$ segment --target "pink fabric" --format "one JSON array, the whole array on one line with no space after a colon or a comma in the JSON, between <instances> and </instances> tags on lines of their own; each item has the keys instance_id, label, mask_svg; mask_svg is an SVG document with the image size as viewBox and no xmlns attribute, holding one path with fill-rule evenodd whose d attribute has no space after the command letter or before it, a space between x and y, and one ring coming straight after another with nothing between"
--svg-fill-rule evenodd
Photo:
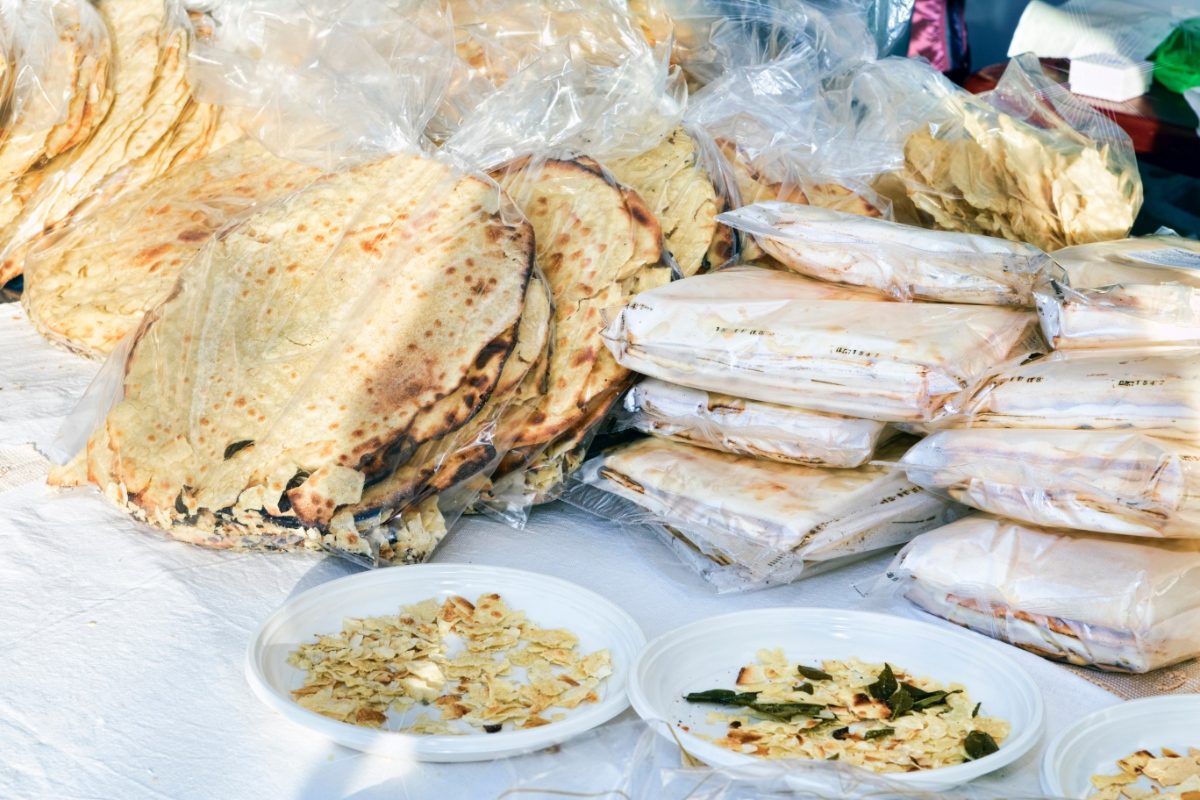
<instances>
[{"instance_id":1,"label":"pink fabric","mask_svg":"<svg viewBox=\"0 0 1200 800\"><path fill-rule=\"evenodd\" d=\"M923 57L929 61L933 67L942 72L947 72L952 68L947 33L947 23L948 13L947 0L915 0L911 24L908 57Z\"/></svg>"}]
</instances>

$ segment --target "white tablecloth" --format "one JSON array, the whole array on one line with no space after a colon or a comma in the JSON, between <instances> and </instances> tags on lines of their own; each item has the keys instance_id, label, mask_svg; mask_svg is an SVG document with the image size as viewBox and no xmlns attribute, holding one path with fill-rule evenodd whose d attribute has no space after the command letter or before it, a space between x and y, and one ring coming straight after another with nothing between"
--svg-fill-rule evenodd
<instances>
[{"instance_id":1,"label":"white tablecloth","mask_svg":"<svg viewBox=\"0 0 1200 800\"><path fill-rule=\"evenodd\" d=\"M313 736L271 713L255 699L242 676L246 642L259 621L291 595L357 568L339 560L320 556L219 553L170 542L151 533L89 491L54 492L38 480L0 494L0 798L255 798L493 798L519 778L575 758L581 770L619 772L639 729L627 713L610 726L610 734L551 755L537 754L491 764L421 765L358 754ZM525 532L473 517L462 522L436 554L435 561L494 564L559 575L612 598L640 623L648 638L705 616L752 608L791 605L850 607L859 603L853 585L869 579L887 564L887 555L797 584L752 594L717 596L655 541L620 530L574 509L556 505L538 510ZM15 305L0 306L0 449L31 440L44 448L96 367L41 343ZM1116 698L1048 662L1013 651L1045 691L1048 735ZM977 784L981 792L1033 796L1037 791L1037 752Z\"/></svg>"}]
</instances>

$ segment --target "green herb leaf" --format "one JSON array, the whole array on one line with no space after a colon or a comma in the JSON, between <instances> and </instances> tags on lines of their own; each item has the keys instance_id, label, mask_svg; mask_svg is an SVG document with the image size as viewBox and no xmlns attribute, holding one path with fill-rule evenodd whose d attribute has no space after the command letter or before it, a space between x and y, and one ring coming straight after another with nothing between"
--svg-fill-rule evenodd
<instances>
[{"instance_id":1,"label":"green herb leaf","mask_svg":"<svg viewBox=\"0 0 1200 800\"><path fill-rule=\"evenodd\" d=\"M733 706L747 706L753 703L757 698L759 692L750 692L740 693L724 689L713 689L689 694L684 697L687 702L694 703L708 703Z\"/></svg>"},{"instance_id":2,"label":"green herb leaf","mask_svg":"<svg viewBox=\"0 0 1200 800\"><path fill-rule=\"evenodd\" d=\"M867 687L870 694L874 699L886 701L899 690L899 685L889 664L885 664L885 666L877 678L877 681Z\"/></svg>"},{"instance_id":3,"label":"green herb leaf","mask_svg":"<svg viewBox=\"0 0 1200 800\"><path fill-rule=\"evenodd\" d=\"M914 702L911 695L903 688L898 688L892 696L888 698L887 704L891 712L890 719L896 719L903 716L913 710Z\"/></svg>"},{"instance_id":4,"label":"green herb leaf","mask_svg":"<svg viewBox=\"0 0 1200 800\"><path fill-rule=\"evenodd\" d=\"M927 693L925 697L919 698L915 698L914 706L914 710L921 710L948 703L949 696L957 693L961 693L961 690L954 690L950 691L938 691Z\"/></svg>"},{"instance_id":5,"label":"green herb leaf","mask_svg":"<svg viewBox=\"0 0 1200 800\"><path fill-rule=\"evenodd\" d=\"M972 718L976 718L978 715L981 708L982 702L978 702L974 708L971 715Z\"/></svg>"},{"instance_id":6,"label":"green herb leaf","mask_svg":"<svg viewBox=\"0 0 1200 800\"><path fill-rule=\"evenodd\" d=\"M839 759L839 754L835 754L831 756L826 758L825 760L832 761L838 761Z\"/></svg>"},{"instance_id":7,"label":"green herb leaf","mask_svg":"<svg viewBox=\"0 0 1200 800\"><path fill-rule=\"evenodd\" d=\"M832 730L831 737L836 740L845 740L849 735L849 727L844 727L833 731Z\"/></svg>"},{"instance_id":8,"label":"green herb leaf","mask_svg":"<svg viewBox=\"0 0 1200 800\"><path fill-rule=\"evenodd\" d=\"M798 703L752 703L748 707L757 713L784 721L786 721L798 716L811 717L816 717L826 710L824 706L818 704Z\"/></svg>"},{"instance_id":9,"label":"green herb leaf","mask_svg":"<svg viewBox=\"0 0 1200 800\"><path fill-rule=\"evenodd\" d=\"M799 665L797 668L800 675L808 680L819 681L832 680L833 676L828 673L818 669Z\"/></svg>"},{"instance_id":10,"label":"green herb leaf","mask_svg":"<svg viewBox=\"0 0 1200 800\"><path fill-rule=\"evenodd\" d=\"M794 687L794 691L804 693L809 695L813 695L815 690L813 686L809 683L804 683Z\"/></svg>"},{"instance_id":11,"label":"green herb leaf","mask_svg":"<svg viewBox=\"0 0 1200 800\"><path fill-rule=\"evenodd\" d=\"M898 687L905 689L913 698L914 702L918 702L937 692L935 692L924 690L912 684L904 682L900 682Z\"/></svg>"},{"instance_id":12,"label":"green herb leaf","mask_svg":"<svg viewBox=\"0 0 1200 800\"><path fill-rule=\"evenodd\" d=\"M999 747L991 735L981 731L972 731L966 737L964 741L964 748L967 755L971 760L977 760L998 751Z\"/></svg>"},{"instance_id":13,"label":"green herb leaf","mask_svg":"<svg viewBox=\"0 0 1200 800\"><path fill-rule=\"evenodd\" d=\"M864 740L871 740L892 735L896 732L894 728L887 727L887 728L874 729L866 732L863 736Z\"/></svg>"}]
</instances>

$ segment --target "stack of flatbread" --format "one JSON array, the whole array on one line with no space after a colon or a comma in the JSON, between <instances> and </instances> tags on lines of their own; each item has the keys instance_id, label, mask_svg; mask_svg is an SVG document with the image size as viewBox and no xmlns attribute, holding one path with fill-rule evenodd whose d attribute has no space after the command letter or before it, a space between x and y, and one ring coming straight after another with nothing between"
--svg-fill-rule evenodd
<instances>
[{"instance_id":1,"label":"stack of flatbread","mask_svg":"<svg viewBox=\"0 0 1200 800\"><path fill-rule=\"evenodd\" d=\"M723 193L714 182L711 171L705 167L698 143L682 128L678 128L655 147L635 157L612 159L606 164L618 181L637 192L653 213L661 226L665 245L684 277L724 266L734 258L734 236L731 229L718 223L717 216L728 205Z\"/></svg>"},{"instance_id":2,"label":"stack of flatbread","mask_svg":"<svg viewBox=\"0 0 1200 800\"><path fill-rule=\"evenodd\" d=\"M1196 542L1141 539L1038 528L979 513L918 537L897 557L888 574L905 582L907 596L928 612L1046 657L1107 670L1141 673L1200 655L1200 547Z\"/></svg>"},{"instance_id":3,"label":"stack of flatbread","mask_svg":"<svg viewBox=\"0 0 1200 800\"><path fill-rule=\"evenodd\" d=\"M685 386L822 412L882 421L921 422L936 418L948 403L1007 356L1035 323L1032 313L999 307L890 302L868 292L814 281L794 274L751 267L739 267L696 276L639 295L620 312L603 334L619 363L638 372Z\"/></svg>"},{"instance_id":4,"label":"stack of flatbread","mask_svg":"<svg viewBox=\"0 0 1200 800\"><path fill-rule=\"evenodd\" d=\"M378 564L425 559L445 531L441 511L460 510L474 499L496 457L495 423L545 348L550 307L543 283L529 280L534 268L533 231L491 182L462 174L429 158L401 155L321 178L293 195L255 210L210 240L165 302L148 314L132 340L124 371L122 397L91 437L84 452L53 478L60 483L90 481L133 513L179 539L217 547L260 548L324 547Z\"/></svg>"},{"instance_id":5,"label":"stack of flatbread","mask_svg":"<svg viewBox=\"0 0 1200 800\"><path fill-rule=\"evenodd\" d=\"M901 300L920 300L988 305L1033 306L1033 286L1051 264L1050 258L1034 246L986 236L936 231L811 206L773 201L753 204L722 215L720 220L753 237L768 254L791 270L818 279L872 288Z\"/></svg>"},{"instance_id":6,"label":"stack of flatbread","mask_svg":"<svg viewBox=\"0 0 1200 800\"><path fill-rule=\"evenodd\" d=\"M592 434L632 378L605 349L601 336L604 311L620 306L640 291L669 282L670 270L662 261L661 233L656 220L636 193L620 185L592 160L581 158L573 160L522 161L498 171L496 177L526 214L535 233L538 264L548 284L554 309L552 337L544 365L529 374L500 422L500 432L510 450L501 465L486 502L494 509L510 514L554 497L566 476L580 465Z\"/></svg>"},{"instance_id":7,"label":"stack of flatbread","mask_svg":"<svg viewBox=\"0 0 1200 800\"><path fill-rule=\"evenodd\" d=\"M1080 349L1121 347L1200 346L1200 242L1171 235L1132 238L1065 248L1052 253L1062 273L1046 273L1036 290L1039 316L1046 339L1056 349Z\"/></svg>"},{"instance_id":8,"label":"stack of flatbread","mask_svg":"<svg viewBox=\"0 0 1200 800\"><path fill-rule=\"evenodd\" d=\"M581 484L602 489L631 503L635 510L607 515L628 523L648 523L670 527L714 561L731 566L741 578L739 589L789 582L808 575L815 563L842 559L905 542L918 533L938 526L959 515L958 507L909 483L900 470L872 465L851 469L822 469L733 455L651 436L611 451L584 466ZM898 441L881 452L883 458L897 458L908 444Z\"/></svg>"},{"instance_id":9,"label":"stack of flatbread","mask_svg":"<svg viewBox=\"0 0 1200 800\"><path fill-rule=\"evenodd\" d=\"M1200 538L1200 449L1194 444L1117 431L1022 431L1018 436L1007 430L964 429L938 432L915 445L899 462L912 482L932 491L944 492L957 501L994 514L1038 525L1143 537Z\"/></svg>"},{"instance_id":10,"label":"stack of flatbread","mask_svg":"<svg viewBox=\"0 0 1200 800\"><path fill-rule=\"evenodd\" d=\"M888 425L876 421L824 414L676 385L648 377L632 388L624 398L625 417L619 424L642 432L725 452L808 466L848 468L860 466L871 458L878 444L892 432Z\"/></svg>"},{"instance_id":11,"label":"stack of flatbread","mask_svg":"<svg viewBox=\"0 0 1200 800\"><path fill-rule=\"evenodd\" d=\"M120 192L137 187L176 166L203 156L209 149L232 140L237 132L219 125L219 109L193 100L187 76L187 59L191 27L175 0L105 0L99 7L109 32L112 49L111 73L105 83L89 86L87 97L96 96L94 105L79 114L93 128L84 142L77 131L68 138L79 143L49 162L39 161L21 176L21 208L0 220L0 284L22 273L30 244L49 231L55 230L105 205ZM113 96L106 113L97 113L105 107L108 92Z\"/></svg>"},{"instance_id":12,"label":"stack of flatbread","mask_svg":"<svg viewBox=\"0 0 1200 800\"><path fill-rule=\"evenodd\" d=\"M50 339L89 357L103 357L138 326L143 315L168 297L185 266L215 231L249 208L301 188L320 175L320 170L276 157L251 139L242 139L131 190L94 213L41 242L27 261L23 302L33 323Z\"/></svg>"},{"instance_id":13,"label":"stack of flatbread","mask_svg":"<svg viewBox=\"0 0 1200 800\"><path fill-rule=\"evenodd\" d=\"M114 95L110 67L112 44L105 24L91 4L79 0L49 0L43 3L10 8L0 21L9 41L0 61L0 106L3 110L0 134L0 230L19 216L44 176L44 165L88 140L107 113ZM17 273L0 268L0 285Z\"/></svg>"}]
</instances>

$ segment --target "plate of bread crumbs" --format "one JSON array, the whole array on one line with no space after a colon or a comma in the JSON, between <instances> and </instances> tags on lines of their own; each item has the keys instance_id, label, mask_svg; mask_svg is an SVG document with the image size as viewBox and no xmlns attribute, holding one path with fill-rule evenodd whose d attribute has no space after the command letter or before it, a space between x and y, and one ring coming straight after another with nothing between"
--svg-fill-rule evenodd
<instances>
[{"instance_id":1,"label":"plate of bread crumbs","mask_svg":"<svg viewBox=\"0 0 1200 800\"><path fill-rule=\"evenodd\" d=\"M1123 702L1087 716L1064 731L1047 748L1042 764L1042 785L1049 794L1081 800L1200 800L1200 694L1178 694Z\"/></svg>"},{"instance_id":2,"label":"plate of bread crumbs","mask_svg":"<svg viewBox=\"0 0 1200 800\"><path fill-rule=\"evenodd\" d=\"M634 621L618 607L596 594L554 577L495 567L439 564L363 573L332 581L293 598L266 621L249 645L246 674L258 697L284 716L339 743L360 750L428 761L460 761L498 758L549 747L613 718L628 705L625 690L628 673L645 639Z\"/></svg>"},{"instance_id":3,"label":"plate of bread crumbs","mask_svg":"<svg viewBox=\"0 0 1200 800\"><path fill-rule=\"evenodd\" d=\"M715 767L742 765L766 758L837 762L863 768L921 790L947 789L1016 761L1036 744L1041 734L1043 711L1041 694L1029 676L992 642L948 628L880 614L811 608L775 608L729 614L685 626L656 639L645 648L630 680L630 701L643 719L665 721L654 728L677 741L693 757Z\"/></svg>"}]
</instances>

